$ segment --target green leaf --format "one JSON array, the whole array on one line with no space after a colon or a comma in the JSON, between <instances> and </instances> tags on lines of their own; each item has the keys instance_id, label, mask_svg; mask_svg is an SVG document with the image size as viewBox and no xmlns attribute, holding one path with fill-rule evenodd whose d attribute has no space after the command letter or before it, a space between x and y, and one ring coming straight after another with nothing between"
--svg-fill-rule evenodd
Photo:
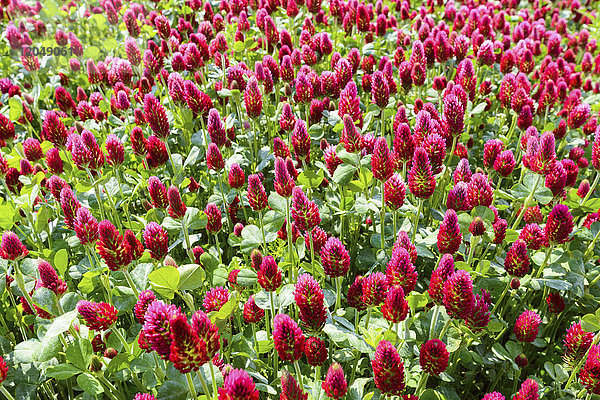
<instances>
[{"instance_id":1,"label":"green leaf","mask_svg":"<svg viewBox=\"0 0 600 400\"><path fill-rule=\"evenodd\" d=\"M9 100L9 104L10 108L9 115L10 120L15 121L19 119L21 117L23 108L21 101L20 101L15 97L11 97Z\"/></svg>"},{"instance_id":2,"label":"green leaf","mask_svg":"<svg viewBox=\"0 0 600 400\"><path fill-rule=\"evenodd\" d=\"M239 294L235 291L230 293L229 300L215 313L211 315L211 321L224 320L228 319L238 307L239 301Z\"/></svg>"},{"instance_id":3,"label":"green leaf","mask_svg":"<svg viewBox=\"0 0 600 400\"><path fill-rule=\"evenodd\" d=\"M344 186L348 184L356 172L356 167L350 164L343 164L338 166L335 171L333 177L333 181L339 185Z\"/></svg>"},{"instance_id":4,"label":"green leaf","mask_svg":"<svg viewBox=\"0 0 600 400\"><path fill-rule=\"evenodd\" d=\"M64 274L67 269L69 260L68 257L68 252L67 250L63 248L64 249L59 249L56 253L54 257L54 265L55 267L58 271L60 275L64 275Z\"/></svg>"},{"instance_id":5,"label":"green leaf","mask_svg":"<svg viewBox=\"0 0 600 400\"><path fill-rule=\"evenodd\" d=\"M166 298L171 299L174 297L174 294L178 287L180 276L178 269L170 266L166 266L154 271L149 275L149 279L154 290Z\"/></svg>"},{"instance_id":6,"label":"green leaf","mask_svg":"<svg viewBox=\"0 0 600 400\"><path fill-rule=\"evenodd\" d=\"M285 222L285 216L273 210L268 210L263 219L264 226L265 232L277 233L282 227ZM276 239L276 235L271 241L267 236L266 241L269 242L273 241Z\"/></svg>"},{"instance_id":7,"label":"green leaf","mask_svg":"<svg viewBox=\"0 0 600 400\"><path fill-rule=\"evenodd\" d=\"M13 206L9 204L2 204L4 205L0 205L0 227L6 230L10 230L13 226L13 222L14 214L15 211Z\"/></svg>"},{"instance_id":8,"label":"green leaf","mask_svg":"<svg viewBox=\"0 0 600 400\"><path fill-rule=\"evenodd\" d=\"M41 342L41 346L39 350L34 355L36 361L41 362L46 362L54 358L63 347L59 337L56 336L51 338L46 338Z\"/></svg>"},{"instance_id":9,"label":"green leaf","mask_svg":"<svg viewBox=\"0 0 600 400\"><path fill-rule=\"evenodd\" d=\"M428 302L428 298L426 295L422 294L412 294L406 297L406 299L409 305L409 306L413 311L418 309L419 308L426 306Z\"/></svg>"},{"instance_id":10,"label":"green leaf","mask_svg":"<svg viewBox=\"0 0 600 400\"><path fill-rule=\"evenodd\" d=\"M307 187L315 188L319 187L324 178L324 172L321 168L317 173L311 170L306 170L299 175L297 179L298 183Z\"/></svg>"},{"instance_id":11,"label":"green leaf","mask_svg":"<svg viewBox=\"0 0 600 400\"><path fill-rule=\"evenodd\" d=\"M489 207L481 206L477 206L472 210L471 215L473 217L479 216L481 219L486 220L493 222L495 218L495 214L494 213Z\"/></svg>"},{"instance_id":12,"label":"green leaf","mask_svg":"<svg viewBox=\"0 0 600 400\"><path fill-rule=\"evenodd\" d=\"M44 340L55 337L68 330L73 322L77 317L77 310L72 310L72 311L65 313L54 319L54 320L47 330L45 335Z\"/></svg>"},{"instance_id":13,"label":"green leaf","mask_svg":"<svg viewBox=\"0 0 600 400\"><path fill-rule=\"evenodd\" d=\"M204 267L206 271L211 271L215 270L218 266L219 264L219 260L209 252L204 252L200 257L200 264Z\"/></svg>"},{"instance_id":14,"label":"green leaf","mask_svg":"<svg viewBox=\"0 0 600 400\"><path fill-rule=\"evenodd\" d=\"M90 374L86 372L87 373L80 374L77 378L77 382L80 387L87 393L93 396L97 395L104 392L104 389L99 380Z\"/></svg>"},{"instance_id":15,"label":"green leaf","mask_svg":"<svg viewBox=\"0 0 600 400\"><path fill-rule=\"evenodd\" d=\"M254 270L248 269L241 269L237 276L237 284L243 287L250 287L254 285L257 281L257 274Z\"/></svg>"},{"instance_id":16,"label":"green leaf","mask_svg":"<svg viewBox=\"0 0 600 400\"><path fill-rule=\"evenodd\" d=\"M234 51L240 53L244 51L245 51L246 47L245 48L244 42L238 41L234 43L233 47Z\"/></svg>"},{"instance_id":17,"label":"green leaf","mask_svg":"<svg viewBox=\"0 0 600 400\"><path fill-rule=\"evenodd\" d=\"M67 348L66 353L66 357L69 362L75 366L83 370L87 370L90 363L93 352L91 343L88 339L78 338L71 344Z\"/></svg>"},{"instance_id":18,"label":"green leaf","mask_svg":"<svg viewBox=\"0 0 600 400\"><path fill-rule=\"evenodd\" d=\"M534 198L541 204L545 204L543 205L550 203L552 200L554 196L549 188L545 187L542 187L537 189L534 195Z\"/></svg>"},{"instance_id":19,"label":"green leaf","mask_svg":"<svg viewBox=\"0 0 600 400\"><path fill-rule=\"evenodd\" d=\"M268 201L269 206L274 210L284 215L286 215L287 211L287 200L276 192L272 192L269 196Z\"/></svg>"},{"instance_id":20,"label":"green leaf","mask_svg":"<svg viewBox=\"0 0 600 400\"><path fill-rule=\"evenodd\" d=\"M179 273L179 277L178 290L191 290L199 288L203 283L206 276L204 269L200 265L196 264L186 264L178 268Z\"/></svg>"},{"instance_id":21,"label":"green leaf","mask_svg":"<svg viewBox=\"0 0 600 400\"><path fill-rule=\"evenodd\" d=\"M15 360L20 363L30 363L35 361L35 353L39 351L40 347L40 341L37 339L31 339L26 341L18 343L15 347L13 353Z\"/></svg>"},{"instance_id":22,"label":"green leaf","mask_svg":"<svg viewBox=\"0 0 600 400\"><path fill-rule=\"evenodd\" d=\"M50 366L46 371L46 375L53 378L60 380L64 380L69 378L81 372L80 370L73 366L69 364L61 364L54 366Z\"/></svg>"},{"instance_id":23,"label":"green leaf","mask_svg":"<svg viewBox=\"0 0 600 400\"><path fill-rule=\"evenodd\" d=\"M33 294L32 299L35 305L44 310L54 315L58 315L59 313L57 303L57 298L55 293L49 289L44 287L39 287Z\"/></svg>"},{"instance_id":24,"label":"green leaf","mask_svg":"<svg viewBox=\"0 0 600 400\"><path fill-rule=\"evenodd\" d=\"M595 332L600 330L600 319L594 314L587 314L582 317L582 320L581 325L584 330L588 332Z\"/></svg>"}]
</instances>

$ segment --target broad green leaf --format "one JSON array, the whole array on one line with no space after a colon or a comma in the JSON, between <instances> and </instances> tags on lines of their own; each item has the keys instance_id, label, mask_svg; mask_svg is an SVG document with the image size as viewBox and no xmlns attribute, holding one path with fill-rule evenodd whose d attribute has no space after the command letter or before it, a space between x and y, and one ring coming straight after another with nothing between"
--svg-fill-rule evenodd
<instances>
[{"instance_id":1,"label":"broad green leaf","mask_svg":"<svg viewBox=\"0 0 600 400\"><path fill-rule=\"evenodd\" d=\"M59 249L56 253L54 257L54 265L58 271L60 275L64 275L64 274L67 269L69 260L68 257L68 252L67 250L63 248L64 249Z\"/></svg>"},{"instance_id":2,"label":"broad green leaf","mask_svg":"<svg viewBox=\"0 0 600 400\"><path fill-rule=\"evenodd\" d=\"M254 285L257 281L257 274L254 270L248 269L241 269L238 274L237 277L237 284L243 287L250 287Z\"/></svg>"},{"instance_id":3,"label":"broad green leaf","mask_svg":"<svg viewBox=\"0 0 600 400\"><path fill-rule=\"evenodd\" d=\"M173 299L176 289L177 291L180 278L179 272L176 267L166 266L154 271L150 273L149 278L151 284L155 291L156 291L163 296L169 299Z\"/></svg>"},{"instance_id":4,"label":"broad green leaf","mask_svg":"<svg viewBox=\"0 0 600 400\"><path fill-rule=\"evenodd\" d=\"M339 185L344 186L348 184L356 172L356 167L350 164L345 163L337 167L334 173L333 177L333 181Z\"/></svg>"},{"instance_id":5,"label":"broad green leaf","mask_svg":"<svg viewBox=\"0 0 600 400\"><path fill-rule=\"evenodd\" d=\"M77 310L73 310L63 314L55 319L49 327L45 335L44 340L55 337L68 330L73 322L77 317Z\"/></svg>"},{"instance_id":6,"label":"broad green leaf","mask_svg":"<svg viewBox=\"0 0 600 400\"><path fill-rule=\"evenodd\" d=\"M191 290L199 288L202 284L206 276L204 269L200 265L196 264L186 264L178 268L180 278L179 276L178 290Z\"/></svg>"},{"instance_id":7,"label":"broad green leaf","mask_svg":"<svg viewBox=\"0 0 600 400\"><path fill-rule=\"evenodd\" d=\"M72 365L68 364L60 364L53 366L49 367L46 371L46 375L53 378L60 380L64 380L69 378L82 371Z\"/></svg>"},{"instance_id":8,"label":"broad green leaf","mask_svg":"<svg viewBox=\"0 0 600 400\"><path fill-rule=\"evenodd\" d=\"M19 101L17 97L12 97L9 99L9 103L10 109L9 114L10 120L15 121L19 119L21 117L23 108L21 101Z\"/></svg>"},{"instance_id":9,"label":"broad green leaf","mask_svg":"<svg viewBox=\"0 0 600 400\"><path fill-rule=\"evenodd\" d=\"M324 171L319 169L318 174L311 170L306 170L298 176L297 181L300 185L304 185L306 187L315 188L319 187L324 178Z\"/></svg>"},{"instance_id":10,"label":"broad green leaf","mask_svg":"<svg viewBox=\"0 0 600 400\"><path fill-rule=\"evenodd\" d=\"M286 215L287 211L287 200L276 192L272 192L269 196L268 201L269 206L274 210L284 215Z\"/></svg>"},{"instance_id":11,"label":"broad green leaf","mask_svg":"<svg viewBox=\"0 0 600 400\"><path fill-rule=\"evenodd\" d=\"M77 378L77 382L80 387L87 393L93 396L97 395L104 392L104 389L100 382L97 378L90 374L86 372L87 373L80 374Z\"/></svg>"},{"instance_id":12,"label":"broad green leaf","mask_svg":"<svg viewBox=\"0 0 600 400\"><path fill-rule=\"evenodd\" d=\"M581 325L584 330L588 332L596 332L600 330L600 319L594 314L587 314L582 317L582 320Z\"/></svg>"},{"instance_id":13,"label":"broad green leaf","mask_svg":"<svg viewBox=\"0 0 600 400\"><path fill-rule=\"evenodd\" d=\"M87 370L89 366L93 352L91 342L87 339L82 338L78 338L66 348L66 357L69 362L75 366L83 370Z\"/></svg>"},{"instance_id":14,"label":"broad green leaf","mask_svg":"<svg viewBox=\"0 0 600 400\"><path fill-rule=\"evenodd\" d=\"M57 303L57 298L55 293L49 289L43 287L39 287L33 294L32 299L35 305L44 310L54 315L58 315L59 313Z\"/></svg>"}]
</instances>

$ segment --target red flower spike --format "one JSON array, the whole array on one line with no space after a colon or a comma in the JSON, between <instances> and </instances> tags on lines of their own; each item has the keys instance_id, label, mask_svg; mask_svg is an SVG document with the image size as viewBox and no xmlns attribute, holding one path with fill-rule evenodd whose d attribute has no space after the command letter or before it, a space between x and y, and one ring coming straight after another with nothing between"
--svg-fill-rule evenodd
<instances>
[{"instance_id":1,"label":"red flower spike","mask_svg":"<svg viewBox=\"0 0 600 400\"><path fill-rule=\"evenodd\" d=\"M165 229L156 222L151 222L145 227L143 235L144 241L146 246L150 252L152 257L156 260L161 260L168 254L168 250L169 240L168 235Z\"/></svg>"},{"instance_id":2,"label":"red flower spike","mask_svg":"<svg viewBox=\"0 0 600 400\"><path fill-rule=\"evenodd\" d=\"M371 362L373 370L375 383L378 389L385 394L396 395L400 395L404 389L405 385L404 378L404 365L398 352L395 347L388 341L382 339L377 346L374 358Z\"/></svg>"},{"instance_id":3,"label":"red flower spike","mask_svg":"<svg viewBox=\"0 0 600 400\"><path fill-rule=\"evenodd\" d=\"M303 323L303 327L311 331L317 332L321 330L325 324L327 316L327 311L324 300L324 294L322 289L316 280L309 274L303 274L298 277L294 292L294 300L298 307L300 319Z\"/></svg>"},{"instance_id":4,"label":"red flower spike","mask_svg":"<svg viewBox=\"0 0 600 400\"><path fill-rule=\"evenodd\" d=\"M151 290L144 290L139 294L138 299L134 307L134 313L138 321L142 324L145 322L145 315L148 308L150 304L156 300L156 296L154 294Z\"/></svg>"},{"instance_id":5,"label":"red flower spike","mask_svg":"<svg viewBox=\"0 0 600 400\"><path fill-rule=\"evenodd\" d=\"M289 362L293 362L299 359L303 354L305 338L302 331L298 326L296 322L291 319L287 314L277 314L274 319L273 328L274 347L282 361Z\"/></svg>"},{"instance_id":6,"label":"red flower spike","mask_svg":"<svg viewBox=\"0 0 600 400\"><path fill-rule=\"evenodd\" d=\"M281 391L280 400L307 400L308 394L304 393L302 389L294 377L288 372L284 371L281 377Z\"/></svg>"},{"instance_id":7,"label":"red flower spike","mask_svg":"<svg viewBox=\"0 0 600 400\"><path fill-rule=\"evenodd\" d=\"M207 355L206 344L192 328L188 322L186 316L181 314L177 314L171 318L169 322L170 328L170 336L172 341L170 347L170 354L169 359L173 363L175 368L181 373L187 373L191 371L197 371L200 367L209 360Z\"/></svg>"},{"instance_id":8,"label":"red flower spike","mask_svg":"<svg viewBox=\"0 0 600 400\"><path fill-rule=\"evenodd\" d=\"M244 305L243 310L243 315L245 322L250 324L253 323L257 323L265 316L265 311L256 305L253 295L251 295L248 300Z\"/></svg>"},{"instance_id":9,"label":"red flower spike","mask_svg":"<svg viewBox=\"0 0 600 400\"><path fill-rule=\"evenodd\" d=\"M77 305L77 311L83 318L88 327L96 331L103 331L109 329L116 321L118 312L115 307L107 303L102 302L98 303L89 302L89 301L82 300Z\"/></svg>"},{"instance_id":10,"label":"red flower spike","mask_svg":"<svg viewBox=\"0 0 600 400\"><path fill-rule=\"evenodd\" d=\"M420 350L419 360L421 368L427 373L431 375L438 375L442 372L445 371L448 365L449 357L449 353L444 343L438 339L432 339L422 344Z\"/></svg>"},{"instance_id":11,"label":"red flower spike","mask_svg":"<svg viewBox=\"0 0 600 400\"><path fill-rule=\"evenodd\" d=\"M344 373L342 368L340 364L335 361L329 368L325 379L322 383L322 389L326 392L327 397L335 399L339 399L345 396L348 387Z\"/></svg>"},{"instance_id":12,"label":"red flower spike","mask_svg":"<svg viewBox=\"0 0 600 400\"><path fill-rule=\"evenodd\" d=\"M328 354L328 350L326 345L324 341L317 337L309 337L305 342L304 347L304 351L306 355L308 364L312 366L322 366L325 362L327 358Z\"/></svg>"},{"instance_id":13,"label":"red flower spike","mask_svg":"<svg viewBox=\"0 0 600 400\"><path fill-rule=\"evenodd\" d=\"M463 319L468 318L471 314L475 305L475 297L473 293L473 284L472 279L468 272L464 270L458 270L450 276L444 285L444 296L443 303L446 309L446 311L452 318L459 319Z\"/></svg>"},{"instance_id":14,"label":"red flower spike","mask_svg":"<svg viewBox=\"0 0 600 400\"><path fill-rule=\"evenodd\" d=\"M229 298L229 294L228 289L222 286L218 286L210 289L205 295L203 302L203 306L207 312L219 311L222 306L228 302Z\"/></svg>"},{"instance_id":15,"label":"red flower spike","mask_svg":"<svg viewBox=\"0 0 600 400\"><path fill-rule=\"evenodd\" d=\"M462 240L462 236L458 222L458 217L456 213L453 209L448 209L445 214L444 219L441 224L437 238L437 246L440 253L446 253L453 254L457 252Z\"/></svg>"},{"instance_id":16,"label":"red flower spike","mask_svg":"<svg viewBox=\"0 0 600 400\"><path fill-rule=\"evenodd\" d=\"M259 392L256 388L255 383L245 370L238 369L234 369L228 373L224 381L223 387L218 390L218 400L259 400Z\"/></svg>"},{"instance_id":17,"label":"red flower spike","mask_svg":"<svg viewBox=\"0 0 600 400\"><path fill-rule=\"evenodd\" d=\"M513 243L507 253L504 264L506 270L509 275L520 278L523 277L530 272L530 259L527 253L527 244L522 240L519 239Z\"/></svg>"},{"instance_id":18,"label":"red flower spike","mask_svg":"<svg viewBox=\"0 0 600 400\"><path fill-rule=\"evenodd\" d=\"M282 282L282 273L277 264L272 256L265 256L262 260L260 268L258 272L258 281L260 285L265 291L270 292L274 292L281 286Z\"/></svg>"},{"instance_id":19,"label":"red flower spike","mask_svg":"<svg viewBox=\"0 0 600 400\"><path fill-rule=\"evenodd\" d=\"M538 314L529 310L525 310L517 319L513 331L519 341L524 342L533 342L537 336L539 331L539 327L541 323L541 319Z\"/></svg>"},{"instance_id":20,"label":"red flower spike","mask_svg":"<svg viewBox=\"0 0 600 400\"><path fill-rule=\"evenodd\" d=\"M404 290L398 286L391 286L387 294L384 303L381 309L384 318L393 323L398 323L406 319L410 311L408 303L404 296Z\"/></svg>"},{"instance_id":21,"label":"red flower spike","mask_svg":"<svg viewBox=\"0 0 600 400\"><path fill-rule=\"evenodd\" d=\"M421 199L428 199L434 192L436 185L436 181L433 175L430 161L426 151L422 147L418 147L415 151L412 163L412 166L408 176L408 183L410 191L412 194Z\"/></svg>"}]
</instances>

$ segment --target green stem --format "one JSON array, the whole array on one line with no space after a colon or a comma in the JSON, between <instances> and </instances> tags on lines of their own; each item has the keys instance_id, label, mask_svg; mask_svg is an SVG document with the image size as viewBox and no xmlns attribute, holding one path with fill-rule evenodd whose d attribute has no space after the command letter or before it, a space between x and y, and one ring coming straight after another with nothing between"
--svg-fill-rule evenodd
<instances>
[{"instance_id":1,"label":"green stem","mask_svg":"<svg viewBox=\"0 0 600 400\"><path fill-rule=\"evenodd\" d=\"M419 382L415 391L415 395L418 396L420 395L423 389L426 385L429 375L428 373L424 372L423 371L420 377Z\"/></svg>"},{"instance_id":2,"label":"green stem","mask_svg":"<svg viewBox=\"0 0 600 400\"><path fill-rule=\"evenodd\" d=\"M380 217L381 245L381 249L383 253L385 250L385 218L386 212L385 208L384 191L384 182L382 179L381 184L381 200Z\"/></svg>"},{"instance_id":3,"label":"green stem","mask_svg":"<svg viewBox=\"0 0 600 400\"><path fill-rule=\"evenodd\" d=\"M218 396L218 390L216 382L216 376L214 370L214 366L211 360L209 363L209 367L211 374L211 378L213 390L213 392L216 399ZM231 343L231 341L229 345L230 347Z\"/></svg>"},{"instance_id":4,"label":"green stem","mask_svg":"<svg viewBox=\"0 0 600 400\"><path fill-rule=\"evenodd\" d=\"M417 211L415 215L413 230L411 237L411 243L414 243L415 241L416 234L418 229L418 223L421 212L423 205L423 199L419 198L418 201L418 206Z\"/></svg>"},{"instance_id":5,"label":"green stem","mask_svg":"<svg viewBox=\"0 0 600 400\"><path fill-rule=\"evenodd\" d=\"M490 314L493 315L494 313L497 309L506 295L510 287L511 282L511 278L509 277L506 285L500 297L494 306Z\"/></svg>"},{"instance_id":6,"label":"green stem","mask_svg":"<svg viewBox=\"0 0 600 400\"><path fill-rule=\"evenodd\" d=\"M594 248L596 242L600 236L600 229L590 244L584 255L583 260L584 258L584 262L587 262L593 252Z\"/></svg>"},{"instance_id":7,"label":"green stem","mask_svg":"<svg viewBox=\"0 0 600 400\"><path fill-rule=\"evenodd\" d=\"M296 372L297 378L298 383L299 383L301 388L304 387L302 374L298 363L298 360L295 360L294 363L294 367Z\"/></svg>"},{"instance_id":8,"label":"green stem","mask_svg":"<svg viewBox=\"0 0 600 400\"><path fill-rule=\"evenodd\" d=\"M470 246L469 253L467 261L467 265L470 267L473 259L474 251L480 239L480 237L478 236L472 236L471 244Z\"/></svg>"},{"instance_id":9,"label":"green stem","mask_svg":"<svg viewBox=\"0 0 600 400\"><path fill-rule=\"evenodd\" d=\"M542 276L543 272L543 271L548 264L551 254L554 248L554 245L551 245L547 248L545 258L543 263L540 267L535 276L536 280Z\"/></svg>"},{"instance_id":10,"label":"green stem","mask_svg":"<svg viewBox=\"0 0 600 400\"><path fill-rule=\"evenodd\" d=\"M274 320L276 313L274 299L274 292L269 292L269 297L271 309L273 320L273 327L274 325ZM275 380L278 376L278 353L276 350L274 353L274 357L273 359L274 363L273 367L275 372Z\"/></svg>"},{"instance_id":11,"label":"green stem","mask_svg":"<svg viewBox=\"0 0 600 400\"><path fill-rule=\"evenodd\" d=\"M334 278L336 285L336 303L335 308L336 312L340 307L341 303L341 297L342 281L343 277L339 276L341 277L338 277Z\"/></svg>"},{"instance_id":12,"label":"green stem","mask_svg":"<svg viewBox=\"0 0 600 400\"><path fill-rule=\"evenodd\" d=\"M112 383L102 376L97 377L101 382L104 385L110 390L106 391L105 389L104 393L108 395L107 396L113 400L123 400L124 398L121 391L118 390Z\"/></svg>"},{"instance_id":13,"label":"green stem","mask_svg":"<svg viewBox=\"0 0 600 400\"><path fill-rule=\"evenodd\" d=\"M515 231L516 228L520 223L523 217L525 212L529 206L534 196L542 177L541 175L537 174L535 182L533 187L532 190L529 195L526 199L518 216L511 229Z\"/></svg>"},{"instance_id":14,"label":"green stem","mask_svg":"<svg viewBox=\"0 0 600 400\"><path fill-rule=\"evenodd\" d=\"M261 211L259 211L259 218L261 227L261 231L263 242L263 243L265 254L266 255L268 254L266 238L264 230L263 216Z\"/></svg>"},{"instance_id":15,"label":"green stem","mask_svg":"<svg viewBox=\"0 0 600 400\"><path fill-rule=\"evenodd\" d=\"M93 176L88 168L85 168L89 178L94 188L95 193L100 210L101 215L102 219L106 219L105 216L104 211L103 204L99 190L97 183Z\"/></svg>"},{"instance_id":16,"label":"green stem","mask_svg":"<svg viewBox=\"0 0 600 400\"><path fill-rule=\"evenodd\" d=\"M156 366L155 366L154 370L159 382L161 383L165 380L165 375L163 369L159 363L159 359L156 352L152 352L155 362Z\"/></svg>"},{"instance_id":17,"label":"green stem","mask_svg":"<svg viewBox=\"0 0 600 400\"><path fill-rule=\"evenodd\" d=\"M226 219L228 228L228 232L231 232L231 222L228 210L227 209L227 203L223 190L222 180L220 176L218 180L219 181L219 185L221 197L223 202L224 211L226 215Z\"/></svg>"},{"instance_id":18,"label":"green stem","mask_svg":"<svg viewBox=\"0 0 600 400\"><path fill-rule=\"evenodd\" d=\"M17 260L14 263L14 270L15 268L14 274L15 279L19 288L27 302L31 310L35 310L33 301L29 293L26 289L25 286L24 277L21 271Z\"/></svg>"},{"instance_id":19,"label":"green stem","mask_svg":"<svg viewBox=\"0 0 600 400\"><path fill-rule=\"evenodd\" d=\"M113 328L115 329L112 329L112 333L115 334L115 335L122 344L126 353L130 353L130 349L129 345L126 340L121 333L117 328Z\"/></svg>"},{"instance_id":20,"label":"green stem","mask_svg":"<svg viewBox=\"0 0 600 400\"><path fill-rule=\"evenodd\" d=\"M430 340L434 338L435 336L435 331L437 322L439 315L440 310L440 306L436 304L434 307L434 311L432 317L430 325L429 338Z\"/></svg>"},{"instance_id":21,"label":"green stem","mask_svg":"<svg viewBox=\"0 0 600 400\"><path fill-rule=\"evenodd\" d=\"M7 400L15 400L14 398L3 385L1 386L0 387L0 392L5 396Z\"/></svg>"},{"instance_id":22,"label":"green stem","mask_svg":"<svg viewBox=\"0 0 600 400\"><path fill-rule=\"evenodd\" d=\"M216 249L218 253L219 257L219 263L222 264L223 264L222 257L221 249L218 235L218 231L217 233L215 233Z\"/></svg>"},{"instance_id":23,"label":"green stem","mask_svg":"<svg viewBox=\"0 0 600 400\"><path fill-rule=\"evenodd\" d=\"M189 372L185 374L188 387L188 388L190 392L192 400L196 400L198 397L193 381L192 375ZM211 397L207 394L207 390L205 394L209 399ZM203 382L202 378L200 382ZM204 385L202 386L205 386L205 382Z\"/></svg>"},{"instance_id":24,"label":"green stem","mask_svg":"<svg viewBox=\"0 0 600 400\"><path fill-rule=\"evenodd\" d=\"M368 307L367 310L367 317L365 323L365 330L369 329L368 328L369 323L371 318L372 311L372 307Z\"/></svg>"},{"instance_id":25,"label":"green stem","mask_svg":"<svg viewBox=\"0 0 600 400\"><path fill-rule=\"evenodd\" d=\"M452 319L450 318L449 318L444 325L443 328L438 337L441 340L443 340L444 335L445 335L449 328L452 323Z\"/></svg>"},{"instance_id":26,"label":"green stem","mask_svg":"<svg viewBox=\"0 0 600 400\"><path fill-rule=\"evenodd\" d=\"M206 382L200 370L197 370L196 373L201 383L204 393L204 394L208 400L212 400L212 396L211 395ZM191 381L191 377L188 381L189 382Z\"/></svg>"},{"instance_id":27,"label":"green stem","mask_svg":"<svg viewBox=\"0 0 600 400\"><path fill-rule=\"evenodd\" d=\"M596 334L593 340L584 357L583 356L577 365L573 370L568 380L564 389L566 391L572 384L577 374L581 368L585 361L586 361L591 348L595 345L597 344L600 339L600 334Z\"/></svg>"},{"instance_id":28,"label":"green stem","mask_svg":"<svg viewBox=\"0 0 600 400\"><path fill-rule=\"evenodd\" d=\"M136 298L136 299L139 298L139 291L136 286L127 268L125 268L124 270L123 268L123 273Z\"/></svg>"},{"instance_id":29,"label":"green stem","mask_svg":"<svg viewBox=\"0 0 600 400\"><path fill-rule=\"evenodd\" d=\"M581 200L580 205L581 206L585 204L591 195L595 190L596 186L597 186L600 179L600 173L597 173L593 183L585 197Z\"/></svg>"}]
</instances>

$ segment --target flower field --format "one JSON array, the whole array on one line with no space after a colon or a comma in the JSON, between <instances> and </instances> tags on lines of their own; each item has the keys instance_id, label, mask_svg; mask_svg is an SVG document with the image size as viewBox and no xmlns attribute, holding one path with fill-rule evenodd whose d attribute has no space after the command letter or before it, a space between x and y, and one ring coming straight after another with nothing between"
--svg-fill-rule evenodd
<instances>
[{"instance_id":1,"label":"flower field","mask_svg":"<svg viewBox=\"0 0 600 400\"><path fill-rule=\"evenodd\" d=\"M590 0L530 1L289 0L49 1L0 0L0 234L0 394L6 400L159 400L310 400L549 400L600 399L600 20L598 3Z\"/></svg>"}]
</instances>

